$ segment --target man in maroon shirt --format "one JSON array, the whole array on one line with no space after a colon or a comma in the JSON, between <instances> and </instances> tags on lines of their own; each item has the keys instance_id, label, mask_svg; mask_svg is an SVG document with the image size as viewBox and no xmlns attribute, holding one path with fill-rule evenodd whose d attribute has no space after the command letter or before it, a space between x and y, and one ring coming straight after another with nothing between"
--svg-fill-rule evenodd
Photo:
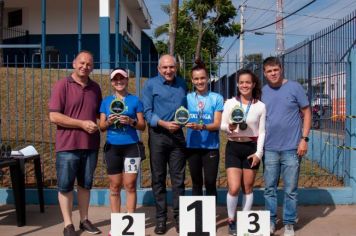
<instances>
[{"instance_id":1,"label":"man in maroon shirt","mask_svg":"<svg viewBox=\"0 0 356 236\"><path fill-rule=\"evenodd\" d=\"M75 179L77 179L78 200L78 204L80 216L80 229L93 234L101 233L99 229L92 224L88 219L88 213L90 194L90 190L92 186L94 172L96 167L99 147L100 143L100 134L96 123L102 98L101 90L98 84L89 78L89 75L93 69L93 57L91 53L87 51L81 51L76 57L73 62L74 71L70 76L57 81L53 88L49 104L49 120L57 125L56 140L56 169L57 173L58 197L59 202L64 221L64 229L63 234L66 236L72 236L76 235L74 226L72 220L73 192Z\"/></svg>"}]
</instances>

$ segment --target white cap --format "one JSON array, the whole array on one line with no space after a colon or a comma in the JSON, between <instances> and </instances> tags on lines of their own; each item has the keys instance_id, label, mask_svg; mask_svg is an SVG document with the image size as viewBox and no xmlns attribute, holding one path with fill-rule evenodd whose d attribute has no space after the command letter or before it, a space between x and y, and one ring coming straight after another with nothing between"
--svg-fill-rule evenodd
<instances>
[{"instance_id":1,"label":"white cap","mask_svg":"<svg viewBox=\"0 0 356 236\"><path fill-rule=\"evenodd\" d=\"M118 74L122 75L123 77L128 78L128 76L127 72L123 69L117 68L119 69L115 69L111 72L110 77L111 80Z\"/></svg>"}]
</instances>

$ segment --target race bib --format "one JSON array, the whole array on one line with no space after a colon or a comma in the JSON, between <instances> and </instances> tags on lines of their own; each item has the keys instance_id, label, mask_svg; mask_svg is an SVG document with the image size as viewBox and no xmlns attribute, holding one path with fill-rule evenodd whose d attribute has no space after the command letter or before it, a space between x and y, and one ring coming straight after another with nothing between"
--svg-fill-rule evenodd
<instances>
[{"instance_id":1,"label":"race bib","mask_svg":"<svg viewBox=\"0 0 356 236\"><path fill-rule=\"evenodd\" d=\"M139 157L126 157L124 163L124 172L127 173L138 173L138 170L140 166L141 158Z\"/></svg>"}]
</instances>

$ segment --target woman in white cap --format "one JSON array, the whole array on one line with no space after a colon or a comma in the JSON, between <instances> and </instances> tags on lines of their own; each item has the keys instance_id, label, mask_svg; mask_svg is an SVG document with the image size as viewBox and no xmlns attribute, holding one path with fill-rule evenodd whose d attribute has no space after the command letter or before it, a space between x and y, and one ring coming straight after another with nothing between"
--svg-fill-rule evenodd
<instances>
[{"instance_id":1,"label":"woman in white cap","mask_svg":"<svg viewBox=\"0 0 356 236\"><path fill-rule=\"evenodd\" d=\"M105 158L110 186L110 200L111 210L114 214L120 212L121 201L120 196L121 187L124 186L126 193L126 210L131 213L135 211L136 205L136 184L137 174L140 167L140 163L144 155L143 144L139 142L139 138L136 131L137 130L143 131L146 127L143 115L143 107L141 102L138 97L133 95L128 92L128 75L125 69L117 68L110 73L111 84L113 89L113 94L106 97L102 102L100 109L100 122L99 124L101 131L107 131L106 143L104 148Z\"/></svg>"}]
</instances>

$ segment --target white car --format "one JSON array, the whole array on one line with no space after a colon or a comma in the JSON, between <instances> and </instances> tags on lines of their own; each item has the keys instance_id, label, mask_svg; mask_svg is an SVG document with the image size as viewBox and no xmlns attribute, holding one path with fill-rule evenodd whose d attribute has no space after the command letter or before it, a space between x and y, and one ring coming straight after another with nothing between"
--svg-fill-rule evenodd
<instances>
[{"instance_id":1,"label":"white car","mask_svg":"<svg viewBox=\"0 0 356 236\"><path fill-rule=\"evenodd\" d=\"M332 105L330 96L326 94L322 94L318 93L314 95L312 101L311 100L311 105L312 107L315 106L327 107L331 107L331 105Z\"/></svg>"}]
</instances>

